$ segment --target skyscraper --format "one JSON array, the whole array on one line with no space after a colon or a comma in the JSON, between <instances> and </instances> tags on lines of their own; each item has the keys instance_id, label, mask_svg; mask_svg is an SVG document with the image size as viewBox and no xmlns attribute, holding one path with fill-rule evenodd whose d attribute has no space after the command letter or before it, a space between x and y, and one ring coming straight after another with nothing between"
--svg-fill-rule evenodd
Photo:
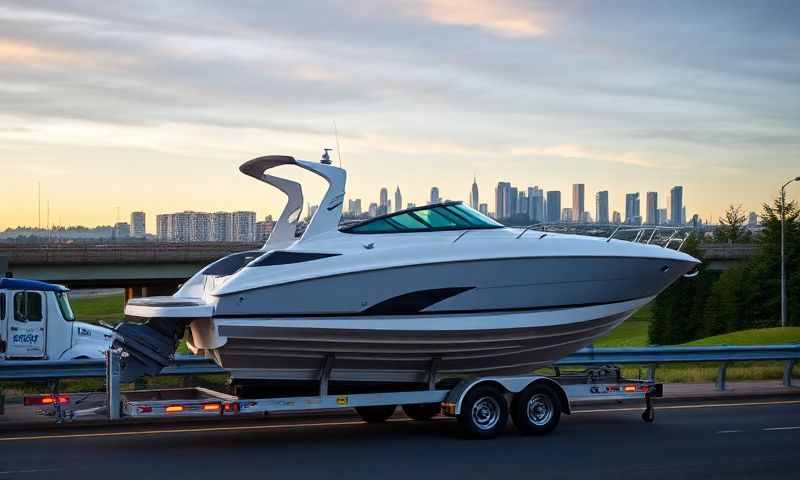
<instances>
[{"instance_id":1,"label":"skyscraper","mask_svg":"<svg viewBox=\"0 0 800 480\"><path fill-rule=\"evenodd\" d=\"M599 191L596 195L596 222L600 224L609 224L609 208L608 191Z\"/></svg>"},{"instance_id":2,"label":"skyscraper","mask_svg":"<svg viewBox=\"0 0 800 480\"><path fill-rule=\"evenodd\" d=\"M470 197L470 205L473 209L478 210L479 208L479 195L478 186L476 182L476 178L474 176L473 183L471 188Z\"/></svg>"},{"instance_id":3,"label":"skyscraper","mask_svg":"<svg viewBox=\"0 0 800 480\"><path fill-rule=\"evenodd\" d=\"M561 218L561 222L565 223L569 223L573 222L572 213L573 215L573 209L571 208L564 208L562 209Z\"/></svg>"},{"instance_id":4,"label":"skyscraper","mask_svg":"<svg viewBox=\"0 0 800 480\"><path fill-rule=\"evenodd\" d=\"M619 225L621 222L621 216L620 212L616 211L613 211L612 219L612 223L615 224Z\"/></svg>"},{"instance_id":5,"label":"skyscraper","mask_svg":"<svg viewBox=\"0 0 800 480\"><path fill-rule=\"evenodd\" d=\"M682 225L685 223L683 203L683 186L674 186L670 191L670 223L677 226Z\"/></svg>"},{"instance_id":6,"label":"skyscraper","mask_svg":"<svg viewBox=\"0 0 800 480\"><path fill-rule=\"evenodd\" d=\"M659 225L658 216L658 209L657 192L646 192L646 210L645 223L649 225Z\"/></svg>"},{"instance_id":7,"label":"skyscraper","mask_svg":"<svg viewBox=\"0 0 800 480\"><path fill-rule=\"evenodd\" d=\"M544 191L536 186L528 188L528 217L532 222L536 223L545 221L544 200Z\"/></svg>"},{"instance_id":8,"label":"skyscraper","mask_svg":"<svg viewBox=\"0 0 800 480\"><path fill-rule=\"evenodd\" d=\"M628 224L638 225L641 224L640 205L639 193L637 192L635 193L630 193L626 194L625 223Z\"/></svg>"},{"instance_id":9,"label":"skyscraper","mask_svg":"<svg viewBox=\"0 0 800 480\"><path fill-rule=\"evenodd\" d=\"M399 187L398 185L394 194L394 207L395 211L398 211L403 209L402 195L400 191Z\"/></svg>"},{"instance_id":10,"label":"skyscraper","mask_svg":"<svg viewBox=\"0 0 800 480\"><path fill-rule=\"evenodd\" d=\"M354 216L359 216L362 212L362 208L361 199L350 199L348 202L348 211L349 215Z\"/></svg>"},{"instance_id":11,"label":"skyscraper","mask_svg":"<svg viewBox=\"0 0 800 480\"><path fill-rule=\"evenodd\" d=\"M487 203L480 203L478 211L484 215L489 216L488 205Z\"/></svg>"},{"instance_id":12,"label":"skyscraper","mask_svg":"<svg viewBox=\"0 0 800 480\"><path fill-rule=\"evenodd\" d=\"M169 223L170 219L168 214L160 214L156 216L156 237L158 241L164 242L169 241Z\"/></svg>"},{"instance_id":13,"label":"skyscraper","mask_svg":"<svg viewBox=\"0 0 800 480\"><path fill-rule=\"evenodd\" d=\"M663 225L667 223L668 223L668 209L664 208L659 208L657 211L657 221L659 225Z\"/></svg>"},{"instance_id":14,"label":"skyscraper","mask_svg":"<svg viewBox=\"0 0 800 480\"><path fill-rule=\"evenodd\" d=\"M517 213L518 209L517 205L518 203L518 191L517 187L511 186L508 192L508 210L506 213L505 218L509 218Z\"/></svg>"},{"instance_id":15,"label":"skyscraper","mask_svg":"<svg viewBox=\"0 0 800 480\"><path fill-rule=\"evenodd\" d=\"M141 211L131 212L131 219L130 223L131 227L131 236L135 238L145 238L146 234L146 217L144 212Z\"/></svg>"},{"instance_id":16,"label":"skyscraper","mask_svg":"<svg viewBox=\"0 0 800 480\"><path fill-rule=\"evenodd\" d=\"M495 192L495 219L501 219L508 218L510 210L510 196L511 184L508 182L498 182Z\"/></svg>"},{"instance_id":17,"label":"skyscraper","mask_svg":"<svg viewBox=\"0 0 800 480\"><path fill-rule=\"evenodd\" d=\"M552 223L559 223L561 220L561 191L548 191L546 195L546 207L547 211L545 221Z\"/></svg>"},{"instance_id":18,"label":"skyscraper","mask_svg":"<svg viewBox=\"0 0 800 480\"><path fill-rule=\"evenodd\" d=\"M389 209L388 190L385 186L380 191L380 198L379 203L378 214L381 215L389 213Z\"/></svg>"},{"instance_id":19,"label":"skyscraper","mask_svg":"<svg viewBox=\"0 0 800 480\"><path fill-rule=\"evenodd\" d=\"M438 187L433 187L431 188L430 197L430 204L434 204L441 203L441 199Z\"/></svg>"},{"instance_id":20,"label":"skyscraper","mask_svg":"<svg viewBox=\"0 0 800 480\"><path fill-rule=\"evenodd\" d=\"M585 184L573 184L572 205L573 212L572 213L572 220L575 222L580 222L584 219L585 203Z\"/></svg>"}]
</instances>

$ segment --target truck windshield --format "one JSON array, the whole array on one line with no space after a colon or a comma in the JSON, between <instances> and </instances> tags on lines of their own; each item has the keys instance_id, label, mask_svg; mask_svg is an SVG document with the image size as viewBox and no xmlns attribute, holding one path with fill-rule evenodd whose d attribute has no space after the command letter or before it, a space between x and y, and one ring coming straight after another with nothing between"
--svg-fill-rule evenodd
<instances>
[{"instance_id":1,"label":"truck windshield","mask_svg":"<svg viewBox=\"0 0 800 480\"><path fill-rule=\"evenodd\" d=\"M75 317L69 302L69 300L66 292L57 292L56 295L57 302L60 310L63 317L66 321L74 321Z\"/></svg>"}]
</instances>

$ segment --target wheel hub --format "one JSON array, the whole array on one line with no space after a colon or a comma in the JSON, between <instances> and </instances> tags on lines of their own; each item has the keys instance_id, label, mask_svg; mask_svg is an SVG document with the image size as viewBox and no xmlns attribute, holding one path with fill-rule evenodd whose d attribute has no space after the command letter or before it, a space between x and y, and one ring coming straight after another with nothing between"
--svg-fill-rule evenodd
<instances>
[{"instance_id":1,"label":"wheel hub","mask_svg":"<svg viewBox=\"0 0 800 480\"><path fill-rule=\"evenodd\" d=\"M500 413L500 407L496 400L490 397L482 397L473 405L472 412L473 423L482 430L489 430L495 427L499 421Z\"/></svg>"},{"instance_id":2,"label":"wheel hub","mask_svg":"<svg viewBox=\"0 0 800 480\"><path fill-rule=\"evenodd\" d=\"M550 421L553 415L553 405L551 400L548 396L541 394L534 394L528 402L527 407L527 412L528 420L533 424L537 426L544 426Z\"/></svg>"}]
</instances>

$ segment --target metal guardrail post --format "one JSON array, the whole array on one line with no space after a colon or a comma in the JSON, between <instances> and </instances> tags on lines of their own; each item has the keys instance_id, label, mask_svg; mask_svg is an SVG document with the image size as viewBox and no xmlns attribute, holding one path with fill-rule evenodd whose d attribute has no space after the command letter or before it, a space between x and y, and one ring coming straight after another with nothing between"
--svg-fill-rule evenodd
<instances>
[{"instance_id":1,"label":"metal guardrail post","mask_svg":"<svg viewBox=\"0 0 800 480\"><path fill-rule=\"evenodd\" d=\"M718 374L716 382L716 388L721 391L726 391L726 376L727 368L730 362L723 362L719 368Z\"/></svg>"},{"instance_id":2,"label":"metal guardrail post","mask_svg":"<svg viewBox=\"0 0 800 480\"><path fill-rule=\"evenodd\" d=\"M653 364L648 367L647 376L648 381L653 382L655 381L657 365Z\"/></svg>"},{"instance_id":3,"label":"metal guardrail post","mask_svg":"<svg viewBox=\"0 0 800 480\"><path fill-rule=\"evenodd\" d=\"M118 420L120 417L120 408L121 404L120 391L121 359L121 350L112 348L106 351L106 398L108 410L108 416L109 420Z\"/></svg>"},{"instance_id":4,"label":"metal guardrail post","mask_svg":"<svg viewBox=\"0 0 800 480\"><path fill-rule=\"evenodd\" d=\"M788 360L785 366L783 378L783 382L784 386L788 387L792 387L792 376L794 367L796 363L796 360Z\"/></svg>"}]
</instances>

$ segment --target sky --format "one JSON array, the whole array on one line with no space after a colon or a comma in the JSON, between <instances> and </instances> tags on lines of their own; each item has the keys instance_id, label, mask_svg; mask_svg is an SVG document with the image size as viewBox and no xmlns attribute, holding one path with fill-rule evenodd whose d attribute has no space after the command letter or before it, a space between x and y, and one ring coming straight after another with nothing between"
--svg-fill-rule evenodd
<instances>
[{"instance_id":1,"label":"sky","mask_svg":"<svg viewBox=\"0 0 800 480\"><path fill-rule=\"evenodd\" d=\"M498 181L562 191L562 207L571 207L571 184L586 183L586 206L594 214L594 192L610 190L610 209L624 211L624 193L656 191L663 208L672 185L683 185L687 213L716 220L730 203L753 211L775 196L780 185L800 171L800 3L791 1L656 1L388 0L263 2L259 1L0 1L0 227L38 224L37 187L41 186L43 225L49 203L51 225L110 224L137 209L147 212L150 232L158 213L178 211L256 210L259 217L281 212L283 197L237 171L242 162L265 154L283 154L317 161L323 147L336 147L335 124L343 167L348 170L347 196L377 202L380 187L401 188L405 202L424 203L435 184L444 198L467 199L475 175L482 200L494 211L493 191ZM322 190L319 178L282 172L309 183L305 198L313 203ZM800 183L788 194L800 198Z\"/></svg>"}]
</instances>

